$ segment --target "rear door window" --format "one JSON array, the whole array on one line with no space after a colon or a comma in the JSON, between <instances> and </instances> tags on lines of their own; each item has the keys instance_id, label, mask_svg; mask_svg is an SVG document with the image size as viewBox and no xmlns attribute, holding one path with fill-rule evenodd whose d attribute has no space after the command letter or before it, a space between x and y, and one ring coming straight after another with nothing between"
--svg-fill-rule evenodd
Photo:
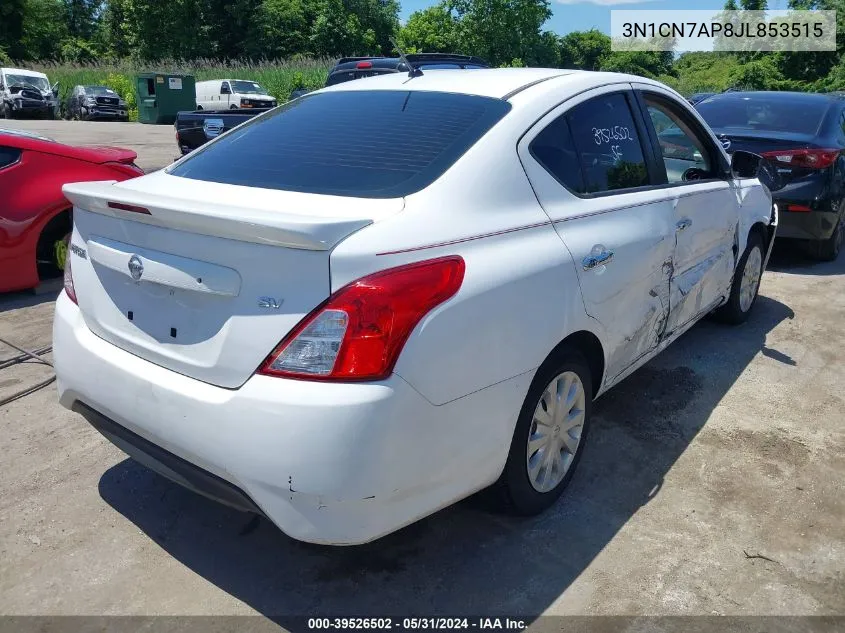
<instances>
[{"instance_id":1,"label":"rear door window","mask_svg":"<svg viewBox=\"0 0 845 633\"><path fill-rule=\"evenodd\" d=\"M192 179L253 187L323 194L365 197L400 197L422 189L441 175L511 109L510 105L501 99L461 94L417 91L380 91L339 91L306 95L262 116L256 117L192 154L168 172L173 175Z\"/></svg>"},{"instance_id":2,"label":"rear door window","mask_svg":"<svg viewBox=\"0 0 845 633\"><path fill-rule=\"evenodd\" d=\"M613 93L593 98L576 106L547 126L532 142L530 149L533 156L559 181L576 194L592 194L651 185L642 144L628 100L623 93Z\"/></svg>"}]
</instances>

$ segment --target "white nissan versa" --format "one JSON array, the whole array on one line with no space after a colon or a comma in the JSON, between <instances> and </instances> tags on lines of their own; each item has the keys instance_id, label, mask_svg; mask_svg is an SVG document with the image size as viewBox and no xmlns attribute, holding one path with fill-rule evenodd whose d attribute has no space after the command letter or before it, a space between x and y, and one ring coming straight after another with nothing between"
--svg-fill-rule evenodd
<instances>
[{"instance_id":1,"label":"white nissan versa","mask_svg":"<svg viewBox=\"0 0 845 633\"><path fill-rule=\"evenodd\" d=\"M703 316L715 310L727 321L742 322L753 307L778 220L756 156L738 151L730 160L706 125L681 96L657 82L626 75L545 69L502 69L461 72L433 70L412 78L400 73L340 84L302 97L239 126L164 170L131 181L67 184L63 190L74 206L74 224L64 288L55 308L54 351L60 399L136 460L188 487L237 508L263 514L295 540L353 545L378 538L492 484L504 507L521 514L539 513L555 501L572 476L588 434L592 401L658 353Z\"/></svg>"}]
</instances>

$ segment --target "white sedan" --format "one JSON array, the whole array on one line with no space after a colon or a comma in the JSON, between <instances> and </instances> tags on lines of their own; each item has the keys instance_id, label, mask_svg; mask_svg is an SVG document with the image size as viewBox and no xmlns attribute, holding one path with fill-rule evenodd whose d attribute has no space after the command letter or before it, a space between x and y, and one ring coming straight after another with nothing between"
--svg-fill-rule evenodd
<instances>
[{"instance_id":1,"label":"white sedan","mask_svg":"<svg viewBox=\"0 0 845 633\"><path fill-rule=\"evenodd\" d=\"M186 486L232 506L266 516L293 539L351 545L376 539L487 487L512 513L536 514L554 503L572 477L588 436L592 402L715 309L726 321L742 322L753 307L776 227L776 216L755 155L738 152L730 159L703 121L681 96L657 82L627 75L546 69L502 69L459 72L432 70L411 78L402 73L337 85L305 96L243 124L164 170L124 182L79 183L65 186L75 219L63 293L56 304L54 351L60 399L136 460Z\"/></svg>"}]
</instances>

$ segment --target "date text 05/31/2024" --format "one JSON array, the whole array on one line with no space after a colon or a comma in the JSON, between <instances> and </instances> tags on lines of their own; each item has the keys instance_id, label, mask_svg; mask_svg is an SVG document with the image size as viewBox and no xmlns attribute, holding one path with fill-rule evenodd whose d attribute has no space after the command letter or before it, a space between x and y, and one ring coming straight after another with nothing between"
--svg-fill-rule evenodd
<instances>
[{"instance_id":1,"label":"date text 05/31/2024","mask_svg":"<svg viewBox=\"0 0 845 633\"><path fill-rule=\"evenodd\" d=\"M521 631L525 629L527 625L525 621L517 618L479 617L475 618L455 617L415 617L399 618L387 617L381 618L351 617L349 618L309 618L307 622L308 629L315 630L396 630L400 631L425 630L507 630Z\"/></svg>"}]
</instances>

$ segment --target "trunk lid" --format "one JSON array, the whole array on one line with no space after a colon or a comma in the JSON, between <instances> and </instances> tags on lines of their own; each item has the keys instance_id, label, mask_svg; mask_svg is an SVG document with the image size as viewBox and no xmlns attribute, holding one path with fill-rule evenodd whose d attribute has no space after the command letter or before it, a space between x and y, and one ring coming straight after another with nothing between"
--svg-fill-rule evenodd
<instances>
[{"instance_id":1,"label":"trunk lid","mask_svg":"<svg viewBox=\"0 0 845 633\"><path fill-rule=\"evenodd\" d=\"M403 199L370 200L251 188L177 178L161 172L121 183L77 183L64 186L64 194L74 203L74 245L85 250L85 257L74 254L73 275L79 306L87 326L98 336L120 348L166 368L218 386L235 388L243 384L285 335L330 294L329 249L353 232L402 210Z\"/></svg>"}]
</instances>

